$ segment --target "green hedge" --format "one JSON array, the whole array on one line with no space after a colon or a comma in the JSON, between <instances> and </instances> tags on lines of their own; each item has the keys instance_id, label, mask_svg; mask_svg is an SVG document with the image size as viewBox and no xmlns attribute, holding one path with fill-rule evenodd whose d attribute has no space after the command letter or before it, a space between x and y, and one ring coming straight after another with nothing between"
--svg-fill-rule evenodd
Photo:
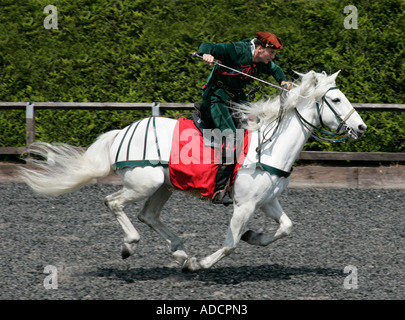
<instances>
[{"instance_id":1,"label":"green hedge","mask_svg":"<svg viewBox=\"0 0 405 320\"><path fill-rule=\"evenodd\" d=\"M342 69L337 84L352 102L371 103L405 103L405 73L404 52L405 46L404 17L405 5L403 0L364 1L349 1L358 9L358 29L345 29L343 22L348 15L343 12L346 3L336 0L314 1L274 1L218 0L214 2L182 0L53 0L2 0L0 14L0 101L154 102L191 102L200 99L202 85L210 72L209 66L193 59L191 54L198 49L200 42L227 42L254 36L256 31L272 31L282 39L285 49L279 52L275 62L281 66L290 80L297 78L293 71L306 72L310 70L332 72ZM37 140L65 142L80 146L89 145L101 132L125 126L136 118L145 116L145 112L133 111L55 111L45 110L36 112ZM369 128L365 137L359 142L341 145L323 144L312 141L306 147L310 150L364 151L405 151L405 113L361 112ZM25 144L24 112L0 110L0 146L21 146ZM43 24L46 15L43 10L50 3L58 8L58 29L46 30ZM277 91L268 88L263 93L275 95Z\"/></svg>"}]
</instances>

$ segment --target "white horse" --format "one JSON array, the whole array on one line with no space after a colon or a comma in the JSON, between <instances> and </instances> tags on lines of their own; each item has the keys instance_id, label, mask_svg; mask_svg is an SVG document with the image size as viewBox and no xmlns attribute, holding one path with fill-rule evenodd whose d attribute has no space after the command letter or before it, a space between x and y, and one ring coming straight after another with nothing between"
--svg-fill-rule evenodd
<instances>
[{"instance_id":1,"label":"white horse","mask_svg":"<svg viewBox=\"0 0 405 320\"><path fill-rule=\"evenodd\" d=\"M252 133L250 147L245 161L237 174L233 188L233 215L222 247L215 252L199 260L194 257L189 257L180 238L165 226L160 219L161 209L171 195L174 189L171 183L167 166L151 163L133 167L124 166L120 168L117 164L117 147L111 151L117 140L122 141L129 129L115 130L103 134L85 152L64 144L36 143L34 149L48 161L33 161L37 167L33 169L21 168L20 176L34 191L47 195L56 195L73 191L90 182L93 178L107 176L113 169L122 178L124 185L121 190L105 198L105 204L111 209L125 233L121 254L124 259L133 254L140 236L123 209L130 203L147 200L137 218L151 227L168 243L174 259L181 265L183 271L195 271L209 268L221 259L233 252L241 239L252 245L266 246L274 241L290 234L292 229L292 223L278 201L279 196L289 183L289 173L310 135L317 137L316 131L328 134L334 134L324 129L318 129L319 124L335 131L332 141L354 140L362 136L367 127L343 93L335 87L335 79L339 72L329 76L324 73L316 73L311 71L301 76L301 83L285 96L253 103L243 110L249 120L246 126ZM159 159L170 154L171 143L176 120L164 118L153 118L155 122L154 135L150 133L148 137L131 138L127 144L144 146L143 156L152 149L156 151L156 140L167 139L160 142ZM249 221L256 209L261 209L267 217L274 219L280 225L276 231L258 232L245 229ZM150 122L145 119L137 122L140 126Z\"/></svg>"}]
</instances>

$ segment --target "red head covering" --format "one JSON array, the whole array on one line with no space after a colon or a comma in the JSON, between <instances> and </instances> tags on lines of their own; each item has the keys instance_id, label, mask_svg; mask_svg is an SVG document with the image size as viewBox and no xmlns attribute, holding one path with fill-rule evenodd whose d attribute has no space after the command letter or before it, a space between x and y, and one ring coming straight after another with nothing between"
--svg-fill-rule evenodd
<instances>
[{"instance_id":1,"label":"red head covering","mask_svg":"<svg viewBox=\"0 0 405 320\"><path fill-rule=\"evenodd\" d=\"M259 39L263 44L266 48L282 49L283 48L281 40L278 37L271 33L267 32L257 32L256 35L257 39Z\"/></svg>"}]
</instances>

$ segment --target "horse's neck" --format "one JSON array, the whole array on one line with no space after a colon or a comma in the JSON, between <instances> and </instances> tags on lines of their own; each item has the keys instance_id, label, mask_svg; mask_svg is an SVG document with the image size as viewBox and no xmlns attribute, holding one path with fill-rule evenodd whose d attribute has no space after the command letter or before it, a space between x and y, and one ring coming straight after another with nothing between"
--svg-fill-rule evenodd
<instances>
[{"instance_id":1,"label":"horse's neck","mask_svg":"<svg viewBox=\"0 0 405 320\"><path fill-rule=\"evenodd\" d=\"M304 127L296 115L294 110L290 110L283 118L280 123L277 130L272 137L271 141L267 142L262 150L262 157L264 161L270 161L269 164L285 171L289 171L300 154L304 146L310 135L310 131ZM304 118L312 124L316 125L316 117L315 108L311 107L300 108L300 105L297 108ZM262 126L259 131L260 135L266 128L266 126Z\"/></svg>"}]
</instances>

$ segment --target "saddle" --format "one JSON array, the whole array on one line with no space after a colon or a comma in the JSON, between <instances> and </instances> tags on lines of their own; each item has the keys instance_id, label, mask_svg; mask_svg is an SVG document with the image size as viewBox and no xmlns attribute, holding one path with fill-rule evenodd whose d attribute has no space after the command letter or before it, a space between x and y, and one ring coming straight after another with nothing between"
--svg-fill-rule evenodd
<instances>
[{"instance_id":1,"label":"saddle","mask_svg":"<svg viewBox=\"0 0 405 320\"><path fill-rule=\"evenodd\" d=\"M222 162L221 157L222 139L216 139L213 132L195 112L193 115L193 120L185 118L178 119L175 129L173 139L169 164L170 179L173 186L181 190L194 189L198 189L201 196L212 198L214 193L215 179L218 169L218 164ZM232 186L238 169L239 169L247 153L250 139L248 134L245 133L243 144L237 159L233 174L232 174L230 186ZM204 129L210 129L209 134L204 134Z\"/></svg>"}]
</instances>

